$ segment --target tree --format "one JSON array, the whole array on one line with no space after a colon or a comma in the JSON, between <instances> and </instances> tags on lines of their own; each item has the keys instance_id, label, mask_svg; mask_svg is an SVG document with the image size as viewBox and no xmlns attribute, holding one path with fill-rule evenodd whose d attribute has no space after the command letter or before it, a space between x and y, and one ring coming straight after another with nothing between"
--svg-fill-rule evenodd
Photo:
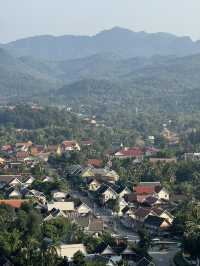
<instances>
[{"instance_id":1,"label":"tree","mask_svg":"<svg viewBox=\"0 0 200 266\"><path fill-rule=\"evenodd\" d=\"M86 266L86 262L84 254L80 251L78 251L74 254L73 259L73 261L74 265L79 266Z\"/></svg>"},{"instance_id":2,"label":"tree","mask_svg":"<svg viewBox=\"0 0 200 266\"><path fill-rule=\"evenodd\" d=\"M138 245L140 250L143 254L146 254L147 253L151 243L151 239L150 235L146 229L144 228L143 228L139 230L138 233L140 240Z\"/></svg>"}]
</instances>

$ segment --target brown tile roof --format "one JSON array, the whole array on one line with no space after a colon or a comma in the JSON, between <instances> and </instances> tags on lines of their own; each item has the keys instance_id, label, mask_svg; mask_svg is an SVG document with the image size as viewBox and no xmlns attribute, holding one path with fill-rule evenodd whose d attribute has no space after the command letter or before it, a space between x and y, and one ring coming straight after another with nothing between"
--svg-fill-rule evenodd
<instances>
[{"instance_id":1,"label":"brown tile roof","mask_svg":"<svg viewBox=\"0 0 200 266\"><path fill-rule=\"evenodd\" d=\"M13 180L16 178L20 180L21 178L21 176L19 175L0 175L0 182L8 184Z\"/></svg>"},{"instance_id":2,"label":"brown tile roof","mask_svg":"<svg viewBox=\"0 0 200 266\"><path fill-rule=\"evenodd\" d=\"M151 209L149 208L143 208L142 207L138 208L135 212L135 216L138 217L144 218L149 215L149 214L151 211Z\"/></svg>"},{"instance_id":3,"label":"brown tile roof","mask_svg":"<svg viewBox=\"0 0 200 266\"><path fill-rule=\"evenodd\" d=\"M0 205L6 205L10 206L14 208L20 208L24 202L27 202L27 200L22 200L18 199L20 200L16 199L18 200L0 200Z\"/></svg>"},{"instance_id":4,"label":"brown tile roof","mask_svg":"<svg viewBox=\"0 0 200 266\"><path fill-rule=\"evenodd\" d=\"M90 165L94 166L95 167L100 168L102 165L103 161L98 159L88 159L87 164Z\"/></svg>"}]
</instances>

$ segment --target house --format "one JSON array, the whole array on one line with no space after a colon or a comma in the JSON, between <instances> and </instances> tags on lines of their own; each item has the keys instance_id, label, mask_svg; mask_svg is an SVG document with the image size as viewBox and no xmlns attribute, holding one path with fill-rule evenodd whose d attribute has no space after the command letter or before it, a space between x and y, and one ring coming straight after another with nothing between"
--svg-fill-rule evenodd
<instances>
[{"instance_id":1,"label":"house","mask_svg":"<svg viewBox=\"0 0 200 266\"><path fill-rule=\"evenodd\" d=\"M13 145L6 144L8 145L5 145L1 147L1 151L6 153L9 154L13 152L14 150L12 146Z\"/></svg>"},{"instance_id":2,"label":"house","mask_svg":"<svg viewBox=\"0 0 200 266\"><path fill-rule=\"evenodd\" d=\"M184 158L187 162L188 160L191 161L199 161L200 159L200 152L195 152L197 153L184 153Z\"/></svg>"},{"instance_id":3,"label":"house","mask_svg":"<svg viewBox=\"0 0 200 266\"><path fill-rule=\"evenodd\" d=\"M103 204L112 199L116 199L117 198L117 194L112 188L107 185L103 184L97 191L98 196L99 194L100 200Z\"/></svg>"},{"instance_id":4,"label":"house","mask_svg":"<svg viewBox=\"0 0 200 266\"><path fill-rule=\"evenodd\" d=\"M43 193L39 191L35 190L31 189L33 190L24 189L22 193L23 193L24 197L28 198L32 198L35 199L43 204L46 203L46 198L44 194L45 193Z\"/></svg>"},{"instance_id":5,"label":"house","mask_svg":"<svg viewBox=\"0 0 200 266\"><path fill-rule=\"evenodd\" d=\"M0 175L0 188L2 188L7 185L10 186L20 186L22 184L21 181L22 178L21 175Z\"/></svg>"},{"instance_id":6,"label":"house","mask_svg":"<svg viewBox=\"0 0 200 266\"><path fill-rule=\"evenodd\" d=\"M70 151L80 151L81 149L77 141L73 140L66 140L62 142L61 147L61 148L63 152Z\"/></svg>"},{"instance_id":7,"label":"house","mask_svg":"<svg viewBox=\"0 0 200 266\"><path fill-rule=\"evenodd\" d=\"M47 206L48 211L51 211L52 209L56 209L66 212L71 212L75 210L74 202L72 201L67 201L65 202L61 201L63 202L58 202L48 203Z\"/></svg>"},{"instance_id":8,"label":"house","mask_svg":"<svg viewBox=\"0 0 200 266\"><path fill-rule=\"evenodd\" d=\"M161 183L159 182L140 182L137 186L133 187L133 190L138 194L151 194L155 193L155 189L158 188L162 187L161 186Z\"/></svg>"},{"instance_id":9,"label":"house","mask_svg":"<svg viewBox=\"0 0 200 266\"><path fill-rule=\"evenodd\" d=\"M55 209L53 208L44 219L44 221L47 221L58 218L59 217L67 218L65 217L67 217L65 213L63 213L65 212L59 209Z\"/></svg>"},{"instance_id":10,"label":"house","mask_svg":"<svg viewBox=\"0 0 200 266\"><path fill-rule=\"evenodd\" d=\"M95 254L90 254L92 255L87 255L87 261L89 261L94 262L94 261L98 264L108 266L116 266L116 263L111 260L113 259L107 258L107 257Z\"/></svg>"},{"instance_id":11,"label":"house","mask_svg":"<svg viewBox=\"0 0 200 266\"><path fill-rule=\"evenodd\" d=\"M15 199L10 199L6 200L0 200L0 205L7 205L13 208L17 208L15 209L21 208L22 204L25 204L23 203L27 202L27 200Z\"/></svg>"},{"instance_id":12,"label":"house","mask_svg":"<svg viewBox=\"0 0 200 266\"><path fill-rule=\"evenodd\" d=\"M78 252L78 251L82 252L86 257L87 253L86 248L83 244L60 244L58 248L57 249L58 256L62 257L66 257L70 262L73 258L74 254Z\"/></svg>"},{"instance_id":13,"label":"house","mask_svg":"<svg viewBox=\"0 0 200 266\"><path fill-rule=\"evenodd\" d=\"M48 182L54 182L54 178L49 176L44 176L40 178L43 183Z\"/></svg>"},{"instance_id":14,"label":"house","mask_svg":"<svg viewBox=\"0 0 200 266\"><path fill-rule=\"evenodd\" d=\"M93 211L91 209L86 203L80 201L80 200L76 201L75 202L75 210L80 214L87 214Z\"/></svg>"},{"instance_id":15,"label":"house","mask_svg":"<svg viewBox=\"0 0 200 266\"><path fill-rule=\"evenodd\" d=\"M169 193L167 189L163 187L155 187L155 193L156 195L159 199L169 201L169 197L170 197Z\"/></svg>"},{"instance_id":16,"label":"house","mask_svg":"<svg viewBox=\"0 0 200 266\"><path fill-rule=\"evenodd\" d=\"M93 168L92 171L96 178L98 178L98 180L101 180L107 182L114 183L118 181L119 179L119 175L113 170L108 169L110 168Z\"/></svg>"},{"instance_id":17,"label":"house","mask_svg":"<svg viewBox=\"0 0 200 266\"><path fill-rule=\"evenodd\" d=\"M173 223L174 217L169 211L165 210L164 210L161 208L159 208L153 207L152 210L156 215L160 217L165 219L171 224Z\"/></svg>"},{"instance_id":18,"label":"house","mask_svg":"<svg viewBox=\"0 0 200 266\"><path fill-rule=\"evenodd\" d=\"M57 202L61 201L65 201L67 194L66 192L59 191L55 190L57 191L52 191L51 193L54 201L59 201Z\"/></svg>"},{"instance_id":19,"label":"house","mask_svg":"<svg viewBox=\"0 0 200 266\"><path fill-rule=\"evenodd\" d=\"M100 188L101 184L97 179L93 178L89 179L87 182L88 190L91 191L96 191Z\"/></svg>"},{"instance_id":20,"label":"house","mask_svg":"<svg viewBox=\"0 0 200 266\"><path fill-rule=\"evenodd\" d=\"M103 163L103 161L99 159L88 159L87 164L89 166L91 166L97 168L101 168Z\"/></svg>"},{"instance_id":21,"label":"house","mask_svg":"<svg viewBox=\"0 0 200 266\"><path fill-rule=\"evenodd\" d=\"M5 159L0 157L0 167L4 166L6 162Z\"/></svg>"},{"instance_id":22,"label":"house","mask_svg":"<svg viewBox=\"0 0 200 266\"><path fill-rule=\"evenodd\" d=\"M147 196L142 203L145 205L152 207L153 206L159 205L163 203L162 200L155 196L150 196L152 195L148 196Z\"/></svg>"},{"instance_id":23,"label":"house","mask_svg":"<svg viewBox=\"0 0 200 266\"><path fill-rule=\"evenodd\" d=\"M47 162L50 154L49 152L42 152L37 155L38 160L42 160L41 161Z\"/></svg>"},{"instance_id":24,"label":"house","mask_svg":"<svg viewBox=\"0 0 200 266\"><path fill-rule=\"evenodd\" d=\"M30 148L30 153L32 156L36 156L44 151L44 146L42 145L35 145Z\"/></svg>"},{"instance_id":25,"label":"house","mask_svg":"<svg viewBox=\"0 0 200 266\"><path fill-rule=\"evenodd\" d=\"M33 176L29 176L22 179L22 181L23 185L27 187L31 185L35 180L35 178Z\"/></svg>"},{"instance_id":26,"label":"house","mask_svg":"<svg viewBox=\"0 0 200 266\"><path fill-rule=\"evenodd\" d=\"M81 146L87 146L85 147L92 146L93 145L93 141L91 140L82 140L81 142Z\"/></svg>"},{"instance_id":27,"label":"house","mask_svg":"<svg viewBox=\"0 0 200 266\"><path fill-rule=\"evenodd\" d=\"M125 214L122 212L125 208L127 205L128 207L128 204L125 200L124 198L119 198L118 201L119 208L118 215L121 216Z\"/></svg>"},{"instance_id":28,"label":"house","mask_svg":"<svg viewBox=\"0 0 200 266\"><path fill-rule=\"evenodd\" d=\"M164 230L169 228L171 225L168 221L167 219L161 217L150 215L145 219L144 223L145 227L152 233L155 233L161 231L159 230Z\"/></svg>"},{"instance_id":29,"label":"house","mask_svg":"<svg viewBox=\"0 0 200 266\"><path fill-rule=\"evenodd\" d=\"M145 154L147 157L154 156L160 151L159 149L152 147L146 147L145 150Z\"/></svg>"},{"instance_id":30,"label":"house","mask_svg":"<svg viewBox=\"0 0 200 266\"><path fill-rule=\"evenodd\" d=\"M127 202L132 204L137 205L143 203L145 199L149 196L151 196L151 194L138 194L135 192L133 192L129 194L126 194L124 197Z\"/></svg>"},{"instance_id":31,"label":"house","mask_svg":"<svg viewBox=\"0 0 200 266\"><path fill-rule=\"evenodd\" d=\"M91 167L87 167L83 169L78 170L80 169L77 169L75 173L77 174L81 174L79 175L83 178L91 177L95 177L95 174L92 168Z\"/></svg>"},{"instance_id":32,"label":"house","mask_svg":"<svg viewBox=\"0 0 200 266\"><path fill-rule=\"evenodd\" d=\"M47 150L45 151L51 154L55 154L60 155L62 154L62 150L61 145L48 145L45 150Z\"/></svg>"},{"instance_id":33,"label":"house","mask_svg":"<svg viewBox=\"0 0 200 266\"><path fill-rule=\"evenodd\" d=\"M149 208L147 208L139 207L134 213L131 217L132 217L136 220L140 222L144 222L148 217L150 215L155 215L155 213Z\"/></svg>"},{"instance_id":34,"label":"house","mask_svg":"<svg viewBox=\"0 0 200 266\"><path fill-rule=\"evenodd\" d=\"M120 199L121 198L122 198L126 195L130 194L131 193L130 189L125 186L118 186L114 185L112 186L111 184L111 186L115 191Z\"/></svg>"},{"instance_id":35,"label":"house","mask_svg":"<svg viewBox=\"0 0 200 266\"><path fill-rule=\"evenodd\" d=\"M137 147L132 147L134 148L123 148L115 153L114 156L116 158L121 159L125 159L129 158L139 160L137 161L142 161L143 159L144 153L141 149Z\"/></svg>"},{"instance_id":36,"label":"house","mask_svg":"<svg viewBox=\"0 0 200 266\"><path fill-rule=\"evenodd\" d=\"M9 198L21 198L22 196L22 195L19 189L15 187L13 187L9 188L9 189L6 193Z\"/></svg>"},{"instance_id":37,"label":"house","mask_svg":"<svg viewBox=\"0 0 200 266\"><path fill-rule=\"evenodd\" d=\"M138 256L135 251L130 248L127 246L125 248L121 253L122 259L126 261L134 261L137 257Z\"/></svg>"},{"instance_id":38,"label":"house","mask_svg":"<svg viewBox=\"0 0 200 266\"><path fill-rule=\"evenodd\" d=\"M105 243L101 243L97 248L95 252L95 254L98 254L106 257L110 257L117 256L117 254L113 248L109 245Z\"/></svg>"},{"instance_id":39,"label":"house","mask_svg":"<svg viewBox=\"0 0 200 266\"><path fill-rule=\"evenodd\" d=\"M27 158L29 157L29 153L25 151L18 151L16 154L16 159L19 161L23 161Z\"/></svg>"},{"instance_id":40,"label":"house","mask_svg":"<svg viewBox=\"0 0 200 266\"><path fill-rule=\"evenodd\" d=\"M34 144L30 141L26 142L19 142L15 144L17 152L18 151L28 152L29 148Z\"/></svg>"},{"instance_id":41,"label":"house","mask_svg":"<svg viewBox=\"0 0 200 266\"><path fill-rule=\"evenodd\" d=\"M97 217L91 214L85 214L87 215L83 215L75 217L73 221L87 233L91 234L95 234L95 235L103 233L104 229L104 223L103 219Z\"/></svg>"}]
</instances>

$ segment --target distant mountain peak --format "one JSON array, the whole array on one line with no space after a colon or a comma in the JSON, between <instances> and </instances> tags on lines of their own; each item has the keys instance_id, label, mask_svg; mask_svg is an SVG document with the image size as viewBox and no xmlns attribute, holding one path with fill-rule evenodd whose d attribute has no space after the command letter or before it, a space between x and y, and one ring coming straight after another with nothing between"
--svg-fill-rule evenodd
<instances>
[{"instance_id":1,"label":"distant mountain peak","mask_svg":"<svg viewBox=\"0 0 200 266\"><path fill-rule=\"evenodd\" d=\"M51 60L68 60L88 57L97 54L115 53L116 55L124 58L141 57L150 57L156 55L164 56L169 55L183 56L200 53L200 42L194 42L188 37L178 37L172 34L162 32L154 33L149 33L142 31L138 32L117 26L110 29L104 30L93 36L64 35L55 37L50 35L38 36L20 40L6 44L4 47L8 49L13 54L17 56L31 56L42 59Z\"/></svg>"}]
</instances>

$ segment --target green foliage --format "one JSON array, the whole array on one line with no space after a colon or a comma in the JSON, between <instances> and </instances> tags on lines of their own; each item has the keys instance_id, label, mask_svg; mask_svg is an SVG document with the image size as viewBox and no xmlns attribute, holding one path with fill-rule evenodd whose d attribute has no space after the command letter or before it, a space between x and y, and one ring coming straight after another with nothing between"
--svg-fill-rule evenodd
<instances>
[{"instance_id":1,"label":"green foliage","mask_svg":"<svg viewBox=\"0 0 200 266\"><path fill-rule=\"evenodd\" d=\"M79 266L86 266L86 262L84 254L80 251L78 251L74 254L73 259L73 261L74 265Z\"/></svg>"}]
</instances>

